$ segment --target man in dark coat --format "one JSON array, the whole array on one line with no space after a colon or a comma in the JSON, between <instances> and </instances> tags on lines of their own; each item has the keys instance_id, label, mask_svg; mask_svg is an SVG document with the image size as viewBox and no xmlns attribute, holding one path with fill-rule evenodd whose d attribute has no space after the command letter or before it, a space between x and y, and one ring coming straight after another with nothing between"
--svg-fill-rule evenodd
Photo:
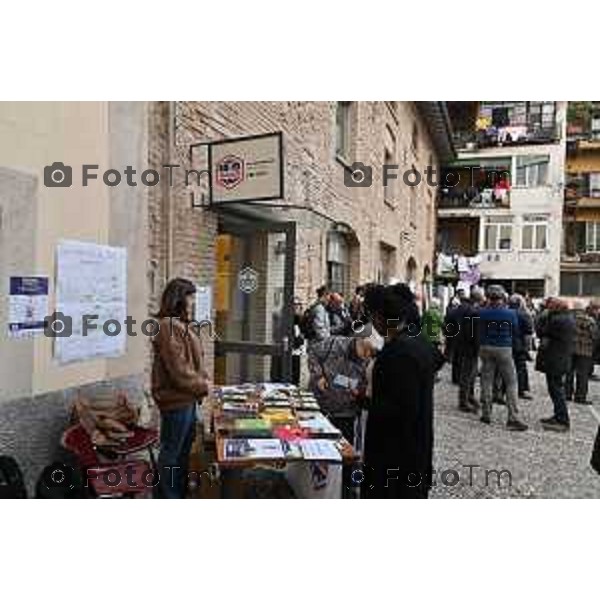
<instances>
[{"instance_id":1,"label":"man in dark coat","mask_svg":"<svg viewBox=\"0 0 600 600\"><path fill-rule=\"evenodd\" d=\"M463 325L465 317L470 308L469 302L465 295L463 290L460 290L453 303L448 309L444 321L444 333L446 340L446 350L447 358L451 363L451 380L453 384L460 385L460 367L462 359L462 347L458 340L460 329Z\"/></svg>"},{"instance_id":2,"label":"man in dark coat","mask_svg":"<svg viewBox=\"0 0 600 600\"><path fill-rule=\"evenodd\" d=\"M527 309L523 297L518 294L513 294L509 300L509 308L513 309L517 312L518 326L518 330L517 334L513 336L513 358L517 374L518 396L524 399L531 399L527 364L529 353L529 341L533 331L533 321L530 314Z\"/></svg>"},{"instance_id":3,"label":"man in dark coat","mask_svg":"<svg viewBox=\"0 0 600 600\"><path fill-rule=\"evenodd\" d=\"M550 298L546 304L546 308L540 315L536 324L536 333L540 339L540 345L536 359L536 369L545 373L549 394L552 400L555 414L549 418L541 419L542 426L546 429L559 432L567 432L570 427L569 415L566 400L565 377L571 368L571 364L576 330L574 317L569 311L565 302L555 298Z\"/></svg>"},{"instance_id":4,"label":"man in dark coat","mask_svg":"<svg viewBox=\"0 0 600 600\"><path fill-rule=\"evenodd\" d=\"M593 403L588 399L588 386L590 374L593 369L593 353L598 335L596 321L585 311L584 304L580 301L576 301L573 311L576 331L575 335L571 369L567 374L566 381L566 401L574 401L576 403L589 405Z\"/></svg>"},{"instance_id":5,"label":"man in dark coat","mask_svg":"<svg viewBox=\"0 0 600 600\"><path fill-rule=\"evenodd\" d=\"M442 365L436 358L435 349L419 331L420 327L418 311L411 291L405 284L399 284L367 293L366 304L376 329L386 340L374 364L372 399L368 409L364 459L364 477L361 488L361 498L427 498L431 484L433 436L433 388L435 371Z\"/></svg>"},{"instance_id":6,"label":"man in dark coat","mask_svg":"<svg viewBox=\"0 0 600 600\"><path fill-rule=\"evenodd\" d=\"M479 312L484 299L483 293L479 290L473 290L470 297L460 325L460 330L455 340L455 346L460 355L459 376L459 410L466 412L478 412L480 405L474 394L474 388L478 370L480 338L479 327Z\"/></svg>"}]
</instances>

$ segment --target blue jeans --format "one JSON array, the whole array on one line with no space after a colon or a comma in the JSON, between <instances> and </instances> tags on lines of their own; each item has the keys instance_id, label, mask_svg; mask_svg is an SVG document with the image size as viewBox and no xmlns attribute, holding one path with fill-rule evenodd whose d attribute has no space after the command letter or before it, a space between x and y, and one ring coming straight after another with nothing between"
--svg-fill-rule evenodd
<instances>
[{"instance_id":1,"label":"blue jeans","mask_svg":"<svg viewBox=\"0 0 600 600\"><path fill-rule=\"evenodd\" d=\"M566 396L565 381L566 375L563 373L558 373L553 372L549 373L546 373L548 391L554 406L554 416L556 420L567 425L569 422L569 416L566 401Z\"/></svg>"},{"instance_id":2,"label":"blue jeans","mask_svg":"<svg viewBox=\"0 0 600 600\"><path fill-rule=\"evenodd\" d=\"M158 462L160 481L157 494L162 498L184 498L187 490L187 477L189 457L195 433L196 413L196 403L187 407L165 411L161 413L160 443L160 450Z\"/></svg>"}]
</instances>

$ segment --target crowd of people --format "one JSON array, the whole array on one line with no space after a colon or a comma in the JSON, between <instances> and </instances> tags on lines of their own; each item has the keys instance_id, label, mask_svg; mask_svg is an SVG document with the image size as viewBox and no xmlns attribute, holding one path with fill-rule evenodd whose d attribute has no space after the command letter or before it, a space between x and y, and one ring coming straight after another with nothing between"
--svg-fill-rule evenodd
<instances>
[{"instance_id":1,"label":"crowd of people","mask_svg":"<svg viewBox=\"0 0 600 600\"><path fill-rule=\"evenodd\" d=\"M299 383L303 351L308 355L308 386L333 424L361 450L364 468L354 480L355 471L343 473L345 490L360 487L360 497L426 498L431 487L433 436L433 391L438 372L446 360L451 363L451 380L458 388L458 410L479 415L482 423L491 425L494 402L506 405L506 429L520 432L529 429L519 413L519 402L530 399L529 364L544 373L553 409L551 416L540 421L544 429L561 432L570 430L568 401L589 405L588 385L600 347L600 305L576 303L571 307L559 298L549 298L537 307L517 293L509 296L501 286L491 285L485 291L474 286L468 295L458 293L442 316L440 301L433 298L421 312L415 296L406 284L389 285L371 284L357 287L350 301L323 286L316 291L316 300L304 310L301 302L295 301L293 378ZM199 337L181 325L154 338L153 395L161 412L161 447L159 461L161 467L185 465L189 456L194 427L196 402L209 394L210 385ZM158 316L165 320L178 316L183 324L192 319L195 288L188 280L174 279L166 287ZM183 483L178 480L165 494L169 497L183 497ZM480 394L476 394L478 375Z\"/></svg>"},{"instance_id":2,"label":"crowd of people","mask_svg":"<svg viewBox=\"0 0 600 600\"><path fill-rule=\"evenodd\" d=\"M493 404L505 405L507 430L522 432L530 428L521 416L519 403L533 399L530 384L530 368L544 373L553 412L540 423L545 430L564 432L570 429L568 402L589 405L588 384L600 353L600 306L577 301L571 306L559 298L549 298L535 306L530 298L517 294L509 295L500 285L490 285L486 290L473 286L468 297L463 291L454 296L443 316L439 299L432 298L426 310L420 311L410 289L402 284L387 286L369 284L357 288L350 302L346 303L343 296L322 287L317 290L317 299L306 311L297 311L297 335L307 347L310 387L331 419L347 438L358 442L360 415L367 413L364 459L377 483L362 486L361 495L369 497L380 495L410 497L427 495L427 483L415 490L406 485L390 485L387 469L427 474L432 441L431 426L433 384L440 377L436 374L444 360L451 362L451 379L458 389L458 410L478 414L483 425L491 425Z\"/></svg>"},{"instance_id":3,"label":"crowd of people","mask_svg":"<svg viewBox=\"0 0 600 600\"><path fill-rule=\"evenodd\" d=\"M473 289L469 297L463 294L457 296L448 309L443 328L446 339L447 354L452 364L452 382L458 386L458 409L465 412L481 412L481 421L490 424L493 403L506 404L508 413L507 428L524 432L528 427L519 417L518 400L531 400L528 364L534 360L532 352L537 341L534 369L545 374L548 392L553 408L553 415L540 421L544 429L562 432L570 429L568 402L591 404L588 395L588 383L593 371L599 348L599 329L600 307L592 302L587 307L578 300L571 307L561 298L548 298L537 307L518 294L508 295L502 286L489 286L486 296L481 289ZM475 381L479 373L481 381L480 400L474 397Z\"/></svg>"}]
</instances>

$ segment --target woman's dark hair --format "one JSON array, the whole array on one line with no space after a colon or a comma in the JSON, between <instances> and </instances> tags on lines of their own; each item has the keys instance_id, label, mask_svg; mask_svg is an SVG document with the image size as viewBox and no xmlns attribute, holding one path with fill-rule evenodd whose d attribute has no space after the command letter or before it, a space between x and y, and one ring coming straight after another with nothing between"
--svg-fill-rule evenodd
<instances>
[{"instance_id":1,"label":"woman's dark hair","mask_svg":"<svg viewBox=\"0 0 600 600\"><path fill-rule=\"evenodd\" d=\"M163 292L159 311L157 316L160 318L169 317L176 317L182 319L187 319L186 308L186 296L196 293L196 286L190 281L183 278L173 278L166 286Z\"/></svg>"},{"instance_id":2,"label":"woman's dark hair","mask_svg":"<svg viewBox=\"0 0 600 600\"><path fill-rule=\"evenodd\" d=\"M371 317L375 314L381 314L383 310L383 301L385 290L385 286L383 285L370 283L365 286L364 291L364 308L366 313Z\"/></svg>"},{"instance_id":3,"label":"woman's dark hair","mask_svg":"<svg viewBox=\"0 0 600 600\"><path fill-rule=\"evenodd\" d=\"M394 285L388 286L378 285L368 286L365 293L365 304L370 315L378 315L386 321L391 320L397 320L402 323L416 327L420 327L420 318L414 295L408 286L402 282Z\"/></svg>"},{"instance_id":4,"label":"woman's dark hair","mask_svg":"<svg viewBox=\"0 0 600 600\"><path fill-rule=\"evenodd\" d=\"M328 289L327 286L323 285L316 289L316 294L318 298L322 297L323 295L327 293Z\"/></svg>"},{"instance_id":5,"label":"woman's dark hair","mask_svg":"<svg viewBox=\"0 0 600 600\"><path fill-rule=\"evenodd\" d=\"M384 301L384 315L386 319L397 319L406 324L414 324L419 327L420 320L419 311L415 300L415 296L408 286L402 283L398 283L386 289L386 293Z\"/></svg>"}]
</instances>

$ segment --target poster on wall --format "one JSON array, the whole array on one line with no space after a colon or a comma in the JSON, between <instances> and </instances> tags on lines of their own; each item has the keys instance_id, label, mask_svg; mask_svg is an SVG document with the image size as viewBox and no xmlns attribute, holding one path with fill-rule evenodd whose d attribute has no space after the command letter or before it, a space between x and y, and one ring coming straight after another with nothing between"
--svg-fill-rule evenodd
<instances>
[{"instance_id":1,"label":"poster on wall","mask_svg":"<svg viewBox=\"0 0 600 600\"><path fill-rule=\"evenodd\" d=\"M126 327L124 323L127 316L127 257L125 248L74 241L61 241L57 248L56 309L55 343L54 348L55 357L60 364L97 358L116 357L126 353ZM86 328L84 321L90 324Z\"/></svg>"},{"instance_id":2,"label":"poster on wall","mask_svg":"<svg viewBox=\"0 0 600 600\"><path fill-rule=\"evenodd\" d=\"M9 278L9 336L13 338L23 338L42 333L44 328L44 320L48 313L48 278L33 276L14 276Z\"/></svg>"},{"instance_id":3,"label":"poster on wall","mask_svg":"<svg viewBox=\"0 0 600 600\"><path fill-rule=\"evenodd\" d=\"M212 315L212 286L197 286L196 292L195 320L200 323L210 322Z\"/></svg>"}]
</instances>

